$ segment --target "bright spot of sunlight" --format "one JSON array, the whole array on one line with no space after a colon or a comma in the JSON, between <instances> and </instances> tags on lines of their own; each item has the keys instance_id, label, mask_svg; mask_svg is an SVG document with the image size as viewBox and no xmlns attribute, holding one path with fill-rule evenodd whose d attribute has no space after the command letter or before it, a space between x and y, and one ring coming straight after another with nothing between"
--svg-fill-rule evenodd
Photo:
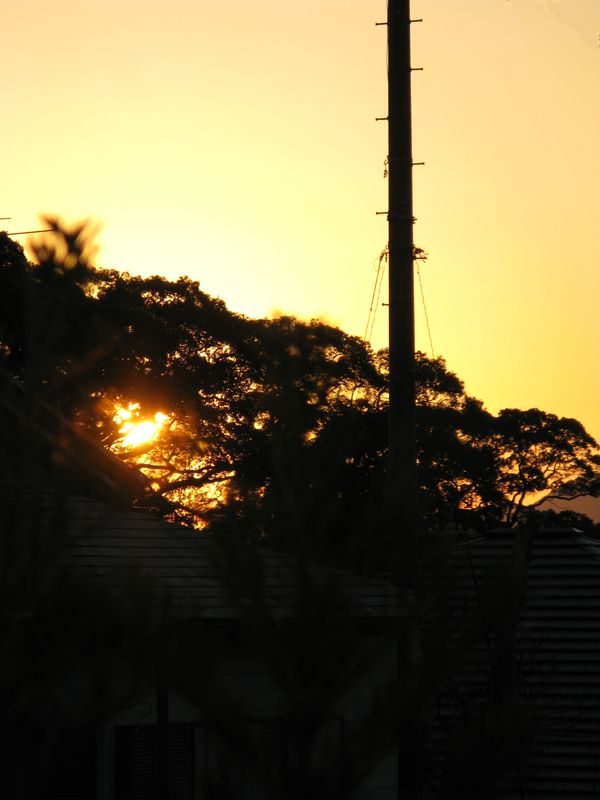
<instances>
[{"instance_id":1,"label":"bright spot of sunlight","mask_svg":"<svg viewBox=\"0 0 600 800\"><path fill-rule=\"evenodd\" d=\"M156 412L152 419L139 419L140 403L129 403L127 407L118 407L113 417L114 422L121 423L119 433L124 435L119 444L121 448L134 448L156 439L169 417L161 412Z\"/></svg>"}]
</instances>

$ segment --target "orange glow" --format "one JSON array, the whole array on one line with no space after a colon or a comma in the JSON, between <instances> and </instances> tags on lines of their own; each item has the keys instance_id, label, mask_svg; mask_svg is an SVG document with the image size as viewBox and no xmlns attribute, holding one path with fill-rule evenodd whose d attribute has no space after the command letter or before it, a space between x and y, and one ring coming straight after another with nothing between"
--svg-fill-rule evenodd
<instances>
[{"instance_id":1,"label":"orange glow","mask_svg":"<svg viewBox=\"0 0 600 800\"><path fill-rule=\"evenodd\" d=\"M99 264L136 274L188 275L236 311L260 317L277 308L306 318L322 316L354 334L363 334L375 276L372 265L388 239L386 227L387 187L382 168L387 152L387 128L381 121L387 109L385 26L386 0L197 3L190 0L106 0L102 2L21 0L3 6L3 27L9 32L0 51L3 84L3 187L13 230L36 229L38 213L58 213L69 221L90 217L104 224ZM412 16L425 22L412 26L414 74L413 85L413 159L426 165L415 169L415 240L430 256L420 269L435 350L490 409L535 407L581 420L593 435L600 437L600 387L596 365L600 329L597 307L600 252L597 217L600 176L600 50L597 46L599 0L458 0L454 2L411 1ZM388 296L384 287L372 338L376 347L386 344ZM417 284L417 348L430 353L425 315Z\"/></svg>"},{"instance_id":2,"label":"orange glow","mask_svg":"<svg viewBox=\"0 0 600 800\"><path fill-rule=\"evenodd\" d=\"M123 434L123 438L119 440L119 449L131 449L153 441L158 437L169 417L161 412L155 412L153 419L139 419L138 414L140 407L140 403L131 403L126 407L118 407L112 419L118 423L122 423L118 433Z\"/></svg>"}]
</instances>

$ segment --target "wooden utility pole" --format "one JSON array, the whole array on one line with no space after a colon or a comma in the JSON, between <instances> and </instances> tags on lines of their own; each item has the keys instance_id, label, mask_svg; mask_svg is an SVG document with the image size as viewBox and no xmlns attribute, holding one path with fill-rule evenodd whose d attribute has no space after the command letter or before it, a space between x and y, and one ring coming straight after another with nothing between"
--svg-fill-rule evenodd
<instances>
[{"instance_id":1,"label":"wooden utility pole","mask_svg":"<svg viewBox=\"0 0 600 800\"><path fill-rule=\"evenodd\" d=\"M388 52L388 148L389 307L389 465L388 504L390 515L387 522L394 553L393 578L398 587L399 603L406 608L405 626L398 631L397 653L398 707L398 800L417 800L421 797L420 774L420 641L415 602L417 575L417 490L414 299L414 269L411 88L411 33L410 0L388 0L387 32Z\"/></svg>"},{"instance_id":2,"label":"wooden utility pole","mask_svg":"<svg viewBox=\"0 0 600 800\"><path fill-rule=\"evenodd\" d=\"M395 541L397 554L396 579L405 590L413 590L416 571L417 549L417 477L416 454L414 295L414 269L412 160L410 0L389 0L387 23L388 45L388 173L389 196L388 215L389 237L389 428L390 484L392 509L390 537Z\"/></svg>"}]
</instances>

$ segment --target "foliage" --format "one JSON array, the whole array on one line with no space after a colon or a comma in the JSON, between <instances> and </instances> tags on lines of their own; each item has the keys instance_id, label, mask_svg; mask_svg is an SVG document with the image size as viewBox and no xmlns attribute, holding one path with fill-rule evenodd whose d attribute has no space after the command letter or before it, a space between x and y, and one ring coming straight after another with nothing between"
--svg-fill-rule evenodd
<instances>
[{"instance_id":1,"label":"foliage","mask_svg":"<svg viewBox=\"0 0 600 800\"><path fill-rule=\"evenodd\" d=\"M577 420L559 417L534 409L523 411L516 409L504 409L499 414L495 424L494 441L498 454L499 468L498 483L505 500L507 522L511 524L522 517L526 506L538 506L543 502L554 499L569 500L588 494L598 495L600 491L600 459L595 441Z\"/></svg>"},{"instance_id":2,"label":"foliage","mask_svg":"<svg viewBox=\"0 0 600 800\"><path fill-rule=\"evenodd\" d=\"M142 469L151 486L144 503L157 503L166 515L197 525L236 529L247 539L265 539L284 546L311 546L327 557L361 559L361 541L376 537L388 488L386 474L386 351L375 353L364 342L320 321L304 322L289 316L254 320L233 312L189 278L138 277L114 271L92 269L86 259L86 226L67 231L51 219L56 245L39 244L33 249L38 265L28 264L19 246L0 235L0 289L2 300L0 339L5 368L14 376L37 386L61 408L69 410L79 425L123 460ZM468 395L460 378L448 370L443 358L431 359L418 352L416 377L421 515L424 526L466 525L480 528L522 522L529 507L550 498L570 498L599 492L597 444L580 423L535 410L506 409L493 416L480 401ZM123 445L122 422L114 412L135 403L134 420L148 419L159 411L169 417L158 436L135 447ZM35 353L37 366L24 368L27 353Z\"/></svg>"},{"instance_id":3,"label":"foliage","mask_svg":"<svg viewBox=\"0 0 600 800\"><path fill-rule=\"evenodd\" d=\"M386 353L374 353L359 340L318 321L307 323L290 317L255 321L233 313L189 279L140 278L91 268L85 257L85 227L66 232L53 221L57 245L36 247L37 266L28 263L19 247L0 235L1 345L9 386L25 386L32 405L19 418L32 420L49 408L60 408L76 419L78 426L150 476L154 498L166 498L165 514L211 525L235 542L230 552L243 575L251 560L238 539L258 539L300 550L299 568L306 552L357 566L375 549L386 495ZM239 780L267 781L272 796L348 796L347 788L369 773L378 755L400 738L408 775L417 772L417 745L425 709L457 657L439 635L424 640L423 662L418 664L410 632L398 630L398 660L380 698L372 698L365 718L355 720L342 782L334 787L326 750L319 769L306 769L333 701L358 682L380 655L376 639L342 626L332 638L330 620L347 612L331 593L309 584L299 595L294 631L265 615L260 596L249 606L240 595L240 611L249 614L237 645L259 652L285 701L284 729L292 769L280 771L262 757L242 707L236 708L218 682L223 654L202 635L185 637L166 626L162 656L168 663L168 679L202 706L213 732L221 736L238 770L230 796L239 796ZM57 781L70 749L52 750L52 738L71 744L80 731L63 736L65 691L69 692L72 664L82 668L73 678L91 687L77 722L89 728L124 701L125 691L117 698L111 662L133 666L138 688L155 666L156 630L147 630L145 615L125 619L110 614L100 598L58 581L58 593L47 593L38 578L50 561L40 544L58 548L67 523L60 514L39 537L35 522L45 518L32 503L32 546L19 574L5 569L0 619L3 672L0 688L4 718L0 738L13 768L7 780L11 788L21 782L30 731L35 731L33 784ZM507 410L492 416L439 358L416 355L421 494L424 524L520 522L542 495L569 496L598 489L597 445L580 424L538 411ZM484 796L502 755L519 762L530 729L503 698L501 714L486 705L459 741L449 765L448 796ZM10 494L16 465L34 466L24 481L49 479L44 459L6 424L2 439L5 528L23 545L24 513ZM139 420L160 410L170 421L159 437L134 449L125 448L115 409L135 402ZM229 562L226 569L231 593L239 592L244 581ZM511 644L511 631L500 626L494 632L500 645ZM506 648L499 646L493 666L506 666ZM27 631L13 623L28 613ZM386 553L378 552L375 565L384 566ZM476 769L466 768L476 752ZM215 796L229 796L219 784ZM253 576L248 591L261 585Z\"/></svg>"}]
</instances>

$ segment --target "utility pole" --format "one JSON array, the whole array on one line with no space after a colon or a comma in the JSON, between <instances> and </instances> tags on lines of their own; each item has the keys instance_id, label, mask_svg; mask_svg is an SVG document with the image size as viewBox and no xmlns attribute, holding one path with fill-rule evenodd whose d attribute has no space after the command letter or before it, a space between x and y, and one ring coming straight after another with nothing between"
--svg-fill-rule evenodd
<instances>
[{"instance_id":1,"label":"utility pole","mask_svg":"<svg viewBox=\"0 0 600 800\"><path fill-rule=\"evenodd\" d=\"M417 490L414 299L414 269L411 84L411 33L410 0L388 0L387 32L388 54L388 141L389 317L389 434L388 535L395 556L391 575L398 588L399 603L406 608L405 625L399 629L397 645L398 737L397 767L399 800L418 800L421 796L420 773L420 637L415 602L417 575Z\"/></svg>"},{"instance_id":2,"label":"utility pole","mask_svg":"<svg viewBox=\"0 0 600 800\"><path fill-rule=\"evenodd\" d=\"M414 279L413 201L412 162L410 0L388 0L387 34L388 38L388 155L389 299L389 463L392 510L389 533L397 553L395 578L404 590L414 590L417 556L417 489L415 386Z\"/></svg>"}]
</instances>

